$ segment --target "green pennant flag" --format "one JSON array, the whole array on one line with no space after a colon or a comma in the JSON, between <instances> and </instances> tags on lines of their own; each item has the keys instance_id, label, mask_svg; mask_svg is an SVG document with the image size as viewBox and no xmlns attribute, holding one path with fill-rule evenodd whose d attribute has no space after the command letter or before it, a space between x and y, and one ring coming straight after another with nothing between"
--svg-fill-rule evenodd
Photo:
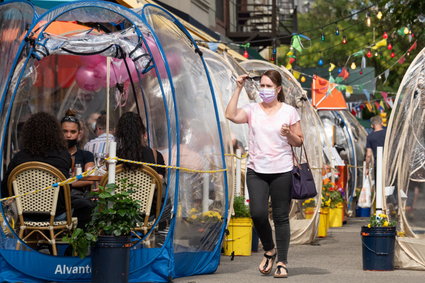
<instances>
[{"instance_id":1,"label":"green pennant flag","mask_svg":"<svg viewBox=\"0 0 425 283\"><path fill-rule=\"evenodd\" d=\"M302 47L303 49L301 42L300 36L298 35L294 35L292 38L292 40L291 47L301 53L302 51Z\"/></svg>"},{"instance_id":2,"label":"green pennant flag","mask_svg":"<svg viewBox=\"0 0 425 283\"><path fill-rule=\"evenodd\" d=\"M329 82L331 83L335 83L335 80L331 74L329 77Z\"/></svg>"},{"instance_id":3,"label":"green pennant flag","mask_svg":"<svg viewBox=\"0 0 425 283\"><path fill-rule=\"evenodd\" d=\"M345 91L346 90L346 86L344 85L337 85L336 88L340 91Z\"/></svg>"},{"instance_id":4,"label":"green pennant flag","mask_svg":"<svg viewBox=\"0 0 425 283\"><path fill-rule=\"evenodd\" d=\"M337 77L335 80L335 82L339 84L340 83L345 79L342 77Z\"/></svg>"},{"instance_id":5,"label":"green pennant flag","mask_svg":"<svg viewBox=\"0 0 425 283\"><path fill-rule=\"evenodd\" d=\"M363 56L364 54L364 50L361 50L357 52L352 55L352 56L357 57Z\"/></svg>"}]
</instances>

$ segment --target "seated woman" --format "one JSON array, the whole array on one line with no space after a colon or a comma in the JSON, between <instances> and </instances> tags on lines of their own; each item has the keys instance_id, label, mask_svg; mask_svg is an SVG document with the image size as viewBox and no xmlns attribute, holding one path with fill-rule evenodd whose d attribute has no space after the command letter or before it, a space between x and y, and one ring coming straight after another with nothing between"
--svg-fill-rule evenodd
<instances>
[{"instance_id":1,"label":"seated woman","mask_svg":"<svg viewBox=\"0 0 425 283\"><path fill-rule=\"evenodd\" d=\"M68 145L68 151L71 156L73 164L72 168L74 169L77 165L81 166L81 171L86 171L94 167L94 157L92 153L78 148L78 139L82 133L81 124L74 111L68 110L65 115L61 120L61 126L64 137ZM78 218L78 228L84 228L91 218L91 214L95 204L88 195L94 182L92 181L85 181L80 180L71 184L71 203L74 211L73 216ZM75 169L73 173L75 175L76 171Z\"/></svg>"},{"instance_id":2,"label":"seated woman","mask_svg":"<svg viewBox=\"0 0 425 283\"><path fill-rule=\"evenodd\" d=\"M117 156L121 158L136 161L165 165L164 159L162 155L159 151L151 149L147 144L147 135L146 128L141 118L138 114L131 112L125 112L120 118L117 125L115 138L117 143ZM164 230L168 225L168 221L171 216L171 205L170 200L167 200L167 204L158 225L159 225L159 230ZM153 168L159 175L163 179L166 173L166 168L154 167ZM124 169L128 170L132 170L142 165L127 163L123 163ZM156 211L157 204L156 201L157 197L155 195L151 210L151 216L156 215L152 212ZM158 237L157 239L156 245L162 245L161 240L158 243ZM162 197L164 204L164 194Z\"/></svg>"},{"instance_id":3,"label":"seated woman","mask_svg":"<svg viewBox=\"0 0 425 283\"><path fill-rule=\"evenodd\" d=\"M35 161L47 163L55 167L61 171L67 179L69 178L71 166L72 166L71 157L67 150L60 126L56 119L48 113L41 112L32 115L25 123L22 130L22 149L16 153L10 162L2 183L2 197L6 197L10 195L7 186L7 180L12 170L19 165L26 162ZM61 189L60 192L56 212L57 218L64 214L65 210L65 202L63 192Z\"/></svg>"},{"instance_id":4,"label":"seated woman","mask_svg":"<svg viewBox=\"0 0 425 283\"><path fill-rule=\"evenodd\" d=\"M147 144L147 135L146 128L141 118L138 114L131 112L125 112L120 118L116 130L117 152L118 157L131 160L165 165L163 155L155 150L155 153ZM158 174L163 178L165 175L165 168L153 167ZM124 163L124 168L131 170L141 165L139 165L128 163Z\"/></svg>"}]
</instances>

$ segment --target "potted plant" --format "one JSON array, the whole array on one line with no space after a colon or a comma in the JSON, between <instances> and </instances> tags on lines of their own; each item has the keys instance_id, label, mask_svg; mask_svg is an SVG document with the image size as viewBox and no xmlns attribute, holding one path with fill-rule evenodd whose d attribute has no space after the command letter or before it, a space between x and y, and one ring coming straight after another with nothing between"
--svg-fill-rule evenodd
<instances>
[{"instance_id":1,"label":"potted plant","mask_svg":"<svg viewBox=\"0 0 425 283\"><path fill-rule=\"evenodd\" d=\"M309 198L311 199L307 199L302 203L302 207L304 211L305 219L310 219L313 217L315 208L316 206L316 202L315 198Z\"/></svg>"},{"instance_id":2,"label":"potted plant","mask_svg":"<svg viewBox=\"0 0 425 283\"><path fill-rule=\"evenodd\" d=\"M332 227L341 227L343 223L343 207L344 207L343 203L344 201L343 196L343 192L342 188L337 188L334 182L329 182L329 189L328 187L330 203L329 220L329 226Z\"/></svg>"},{"instance_id":3,"label":"potted plant","mask_svg":"<svg viewBox=\"0 0 425 283\"><path fill-rule=\"evenodd\" d=\"M250 215L249 208L243 196L235 196L233 204L233 213L229 223L228 228L229 233L228 233L224 242L224 255L251 255L252 241L252 221Z\"/></svg>"},{"instance_id":4,"label":"potted plant","mask_svg":"<svg viewBox=\"0 0 425 283\"><path fill-rule=\"evenodd\" d=\"M394 270L394 250L396 231L396 221L390 219L387 215L382 213L378 214L371 215L368 225L361 228L362 244L363 266L363 270Z\"/></svg>"},{"instance_id":5,"label":"potted plant","mask_svg":"<svg viewBox=\"0 0 425 283\"><path fill-rule=\"evenodd\" d=\"M187 227L187 232L191 234L189 238L192 246L204 250L213 250L216 246L219 239L219 235L218 231L220 231L222 224L223 219L221 213L214 210L210 210L202 212L195 208L192 208L189 212L189 216L186 223L192 227ZM191 233L194 229L197 231L196 235Z\"/></svg>"},{"instance_id":6,"label":"potted plant","mask_svg":"<svg viewBox=\"0 0 425 283\"><path fill-rule=\"evenodd\" d=\"M329 189L331 185L330 183L326 183L328 184L323 184L322 188L321 199L321 204L319 222L318 233L318 237L326 237L327 235L327 231L329 227L329 214L330 204L331 202Z\"/></svg>"},{"instance_id":7,"label":"potted plant","mask_svg":"<svg viewBox=\"0 0 425 283\"><path fill-rule=\"evenodd\" d=\"M86 256L91 248L92 252L92 276L93 282L128 282L129 256L131 244L130 238L131 230L139 224L143 223L143 218L139 211L140 206L139 201L131 198L131 185L127 185L125 180L121 180L123 190L118 193L113 193L117 186L114 184L110 184L101 189L97 192L92 192L93 197L97 199L96 205L92 214L92 219L84 229L77 228L70 236L64 239L73 247L73 252L82 258Z\"/></svg>"}]
</instances>

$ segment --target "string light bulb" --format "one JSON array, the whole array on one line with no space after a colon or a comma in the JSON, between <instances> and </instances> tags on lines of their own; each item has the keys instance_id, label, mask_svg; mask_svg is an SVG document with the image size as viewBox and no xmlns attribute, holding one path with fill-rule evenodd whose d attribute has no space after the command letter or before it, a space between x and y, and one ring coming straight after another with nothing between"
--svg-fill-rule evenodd
<instances>
[{"instance_id":1,"label":"string light bulb","mask_svg":"<svg viewBox=\"0 0 425 283\"><path fill-rule=\"evenodd\" d=\"M382 36L383 39L387 39L388 37L388 36L387 32L384 32Z\"/></svg>"},{"instance_id":2,"label":"string light bulb","mask_svg":"<svg viewBox=\"0 0 425 283\"><path fill-rule=\"evenodd\" d=\"M378 56L378 52L375 52L374 56L377 57Z\"/></svg>"},{"instance_id":3,"label":"string light bulb","mask_svg":"<svg viewBox=\"0 0 425 283\"><path fill-rule=\"evenodd\" d=\"M381 20L383 15L381 11L379 11L376 16L378 20Z\"/></svg>"},{"instance_id":4,"label":"string light bulb","mask_svg":"<svg viewBox=\"0 0 425 283\"><path fill-rule=\"evenodd\" d=\"M403 31L405 33L403 34L408 34L409 32L409 31L408 27L405 27Z\"/></svg>"},{"instance_id":5,"label":"string light bulb","mask_svg":"<svg viewBox=\"0 0 425 283\"><path fill-rule=\"evenodd\" d=\"M395 53L393 52L391 52L390 57L393 58L395 57Z\"/></svg>"},{"instance_id":6,"label":"string light bulb","mask_svg":"<svg viewBox=\"0 0 425 283\"><path fill-rule=\"evenodd\" d=\"M306 80L306 79L303 75L300 80L301 82L305 82Z\"/></svg>"},{"instance_id":7,"label":"string light bulb","mask_svg":"<svg viewBox=\"0 0 425 283\"><path fill-rule=\"evenodd\" d=\"M249 57L248 51L246 49L243 54L244 57L247 58Z\"/></svg>"},{"instance_id":8,"label":"string light bulb","mask_svg":"<svg viewBox=\"0 0 425 283\"><path fill-rule=\"evenodd\" d=\"M373 56L371 51L369 49L366 55L369 59L370 58Z\"/></svg>"},{"instance_id":9,"label":"string light bulb","mask_svg":"<svg viewBox=\"0 0 425 283\"><path fill-rule=\"evenodd\" d=\"M346 36L343 36L342 43L343 44L347 44L347 40Z\"/></svg>"},{"instance_id":10,"label":"string light bulb","mask_svg":"<svg viewBox=\"0 0 425 283\"><path fill-rule=\"evenodd\" d=\"M353 70L357 68L356 64L354 63L356 62L352 62L351 67L350 65L351 70L352 68Z\"/></svg>"},{"instance_id":11,"label":"string light bulb","mask_svg":"<svg viewBox=\"0 0 425 283\"><path fill-rule=\"evenodd\" d=\"M319 67L320 66L323 66L324 63L322 58L320 58L317 63Z\"/></svg>"},{"instance_id":12,"label":"string light bulb","mask_svg":"<svg viewBox=\"0 0 425 283\"><path fill-rule=\"evenodd\" d=\"M324 41L325 41L326 37L325 39L325 35L323 31L322 30L321 36L321 40Z\"/></svg>"},{"instance_id":13,"label":"string light bulb","mask_svg":"<svg viewBox=\"0 0 425 283\"><path fill-rule=\"evenodd\" d=\"M390 42L387 46L387 48L388 50L392 50L393 47L391 43Z\"/></svg>"},{"instance_id":14,"label":"string light bulb","mask_svg":"<svg viewBox=\"0 0 425 283\"><path fill-rule=\"evenodd\" d=\"M371 20L370 15L368 12L366 15L366 23L368 27L371 27Z\"/></svg>"},{"instance_id":15,"label":"string light bulb","mask_svg":"<svg viewBox=\"0 0 425 283\"><path fill-rule=\"evenodd\" d=\"M338 26L336 26L335 33L335 35L339 36L340 32Z\"/></svg>"}]
</instances>

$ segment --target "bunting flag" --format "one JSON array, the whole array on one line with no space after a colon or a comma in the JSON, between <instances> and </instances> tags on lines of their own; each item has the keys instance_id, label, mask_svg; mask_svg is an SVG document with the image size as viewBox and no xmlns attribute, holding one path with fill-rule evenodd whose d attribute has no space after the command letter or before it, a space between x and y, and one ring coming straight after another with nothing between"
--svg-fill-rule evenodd
<instances>
[{"instance_id":1,"label":"bunting flag","mask_svg":"<svg viewBox=\"0 0 425 283\"><path fill-rule=\"evenodd\" d=\"M350 75L349 73L345 67L343 67L341 71L338 75L338 77L342 77L345 81L349 76Z\"/></svg>"},{"instance_id":2,"label":"bunting flag","mask_svg":"<svg viewBox=\"0 0 425 283\"><path fill-rule=\"evenodd\" d=\"M381 108L383 113L385 111L385 107L384 102L382 99L380 102L380 107L381 105L380 110Z\"/></svg>"},{"instance_id":3,"label":"bunting flag","mask_svg":"<svg viewBox=\"0 0 425 283\"><path fill-rule=\"evenodd\" d=\"M366 97L369 102L370 100L370 92L366 89L362 88L362 90Z\"/></svg>"},{"instance_id":4,"label":"bunting flag","mask_svg":"<svg viewBox=\"0 0 425 283\"><path fill-rule=\"evenodd\" d=\"M410 52L415 49L417 48L417 41L415 41L412 46L408 49L408 52Z\"/></svg>"},{"instance_id":5,"label":"bunting flag","mask_svg":"<svg viewBox=\"0 0 425 283\"><path fill-rule=\"evenodd\" d=\"M318 76L314 76L312 84L312 103L315 108L319 110L340 110L348 108L345 100L343 95L336 87L336 83L331 83L327 80Z\"/></svg>"},{"instance_id":6,"label":"bunting flag","mask_svg":"<svg viewBox=\"0 0 425 283\"><path fill-rule=\"evenodd\" d=\"M353 54L354 57L359 57L364 55L364 50L361 50Z\"/></svg>"},{"instance_id":7,"label":"bunting flag","mask_svg":"<svg viewBox=\"0 0 425 283\"><path fill-rule=\"evenodd\" d=\"M297 81L300 77L301 73L297 71L293 70L293 72L292 73L296 80L297 78Z\"/></svg>"},{"instance_id":8,"label":"bunting flag","mask_svg":"<svg viewBox=\"0 0 425 283\"><path fill-rule=\"evenodd\" d=\"M353 87L348 85L346 87L346 92L350 93L351 95L353 92Z\"/></svg>"},{"instance_id":9,"label":"bunting flag","mask_svg":"<svg viewBox=\"0 0 425 283\"><path fill-rule=\"evenodd\" d=\"M292 38L291 43L291 47L297 51L301 53L303 48L303 46L301 42L301 39L299 35L293 35Z\"/></svg>"},{"instance_id":10,"label":"bunting flag","mask_svg":"<svg viewBox=\"0 0 425 283\"><path fill-rule=\"evenodd\" d=\"M388 98L387 102L390 108L392 109L394 107L393 100L392 98Z\"/></svg>"},{"instance_id":11,"label":"bunting flag","mask_svg":"<svg viewBox=\"0 0 425 283\"><path fill-rule=\"evenodd\" d=\"M404 56L400 57L400 59L398 61L399 64L403 64L405 61L406 60Z\"/></svg>"},{"instance_id":12,"label":"bunting flag","mask_svg":"<svg viewBox=\"0 0 425 283\"><path fill-rule=\"evenodd\" d=\"M218 48L219 44L220 43L213 42L209 42L207 43L210 50L214 52L216 52Z\"/></svg>"},{"instance_id":13,"label":"bunting flag","mask_svg":"<svg viewBox=\"0 0 425 283\"><path fill-rule=\"evenodd\" d=\"M385 70L384 74L385 78L384 84L386 82L390 73L390 71L389 69Z\"/></svg>"},{"instance_id":14,"label":"bunting flag","mask_svg":"<svg viewBox=\"0 0 425 283\"><path fill-rule=\"evenodd\" d=\"M375 50L381 47L387 46L387 39L383 39L379 41L373 46L371 48Z\"/></svg>"},{"instance_id":15,"label":"bunting flag","mask_svg":"<svg viewBox=\"0 0 425 283\"><path fill-rule=\"evenodd\" d=\"M361 62L361 69L365 69L366 67L366 59L363 55Z\"/></svg>"},{"instance_id":16,"label":"bunting flag","mask_svg":"<svg viewBox=\"0 0 425 283\"><path fill-rule=\"evenodd\" d=\"M371 104L369 103L371 102L366 102L365 105L369 112L373 112L373 109Z\"/></svg>"}]
</instances>

